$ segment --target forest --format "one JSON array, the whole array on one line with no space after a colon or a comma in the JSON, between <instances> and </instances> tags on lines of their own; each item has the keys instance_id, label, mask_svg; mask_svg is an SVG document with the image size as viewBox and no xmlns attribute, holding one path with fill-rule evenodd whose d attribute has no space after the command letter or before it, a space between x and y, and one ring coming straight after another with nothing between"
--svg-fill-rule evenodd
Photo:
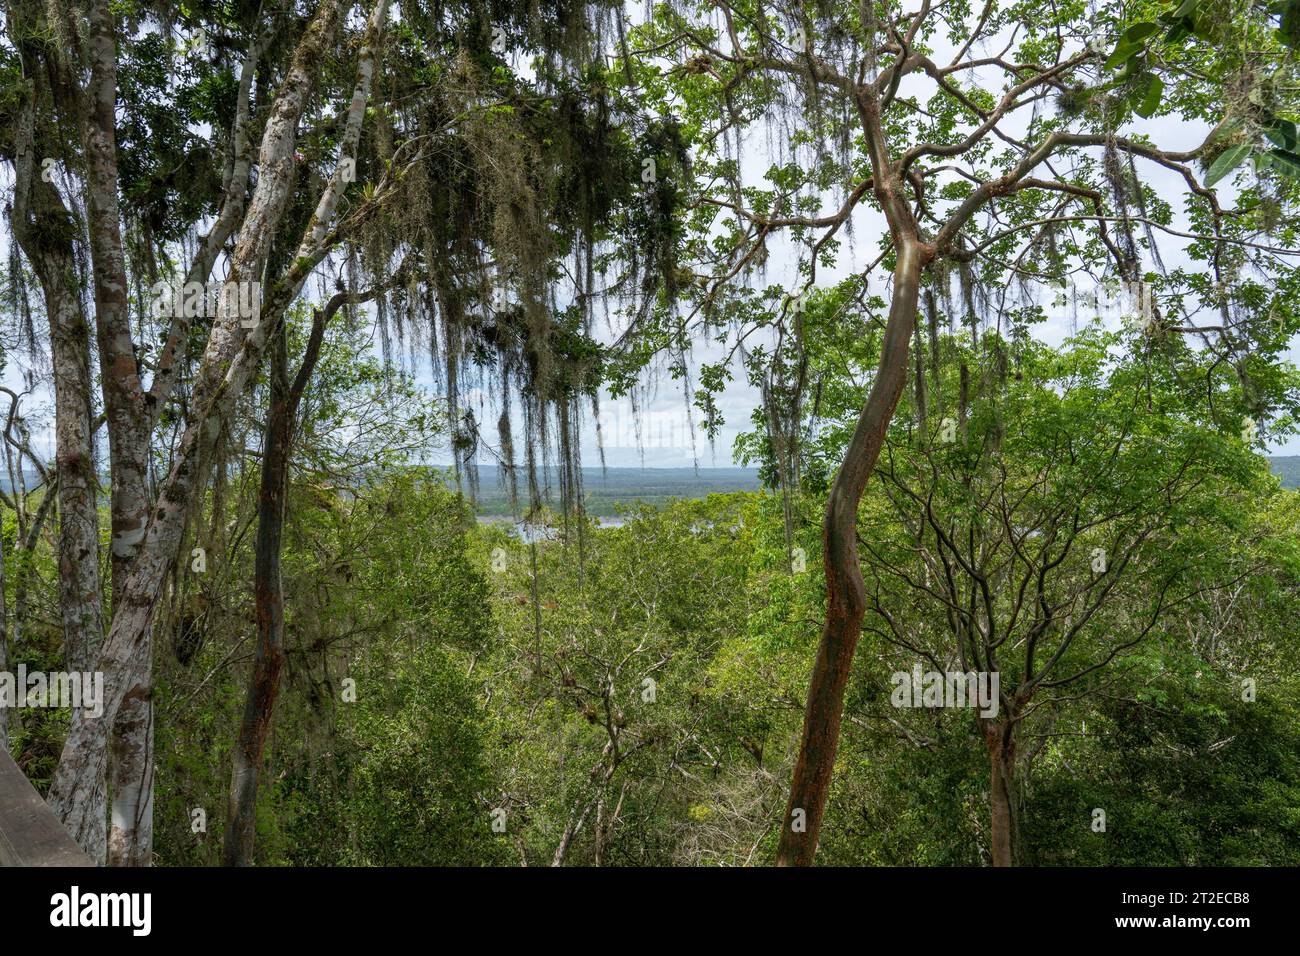
<instances>
[{"instance_id":1,"label":"forest","mask_svg":"<svg viewBox=\"0 0 1300 956\"><path fill-rule=\"evenodd\" d=\"M0 448L0 793L28 793L72 860L113 867L774 867L1280 867L1300 865L1300 390L1300 0L255 0L5 0L0 49ZM0 797L0 859L20 853L26 822Z\"/></svg>"}]
</instances>

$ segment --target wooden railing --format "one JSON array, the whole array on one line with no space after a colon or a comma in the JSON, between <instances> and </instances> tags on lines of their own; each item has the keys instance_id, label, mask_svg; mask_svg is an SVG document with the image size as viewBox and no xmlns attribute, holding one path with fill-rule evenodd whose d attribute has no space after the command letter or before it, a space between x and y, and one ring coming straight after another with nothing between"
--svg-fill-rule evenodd
<instances>
[{"instance_id":1,"label":"wooden railing","mask_svg":"<svg viewBox=\"0 0 1300 956\"><path fill-rule=\"evenodd\" d=\"M0 866L89 866L93 865L69 835L51 809L35 790L10 755L6 747L0 745Z\"/></svg>"}]
</instances>

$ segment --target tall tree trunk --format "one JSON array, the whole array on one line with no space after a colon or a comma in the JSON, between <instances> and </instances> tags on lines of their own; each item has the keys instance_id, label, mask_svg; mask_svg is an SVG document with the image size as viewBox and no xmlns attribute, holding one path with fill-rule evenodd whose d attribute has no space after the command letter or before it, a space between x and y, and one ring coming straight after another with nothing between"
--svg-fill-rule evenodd
<instances>
[{"instance_id":1,"label":"tall tree trunk","mask_svg":"<svg viewBox=\"0 0 1300 956\"><path fill-rule=\"evenodd\" d=\"M90 670L102 633L102 598L99 571L97 489L92 439L89 327L81 304L73 246L76 233L72 218L53 185L34 175L34 133L35 85L30 84L20 117L16 159L15 198L12 215L15 237L41 283L51 334L55 402L59 521L59 594L66 662L70 670ZM75 837L92 860L104 860L106 837L105 787L102 773L84 782L84 823ZM21 627L26 601L23 567L19 566L16 584L15 626ZM24 69L35 65L24 56ZM80 712L73 719L85 719Z\"/></svg>"},{"instance_id":2,"label":"tall tree trunk","mask_svg":"<svg viewBox=\"0 0 1300 956\"><path fill-rule=\"evenodd\" d=\"M99 567L97 490L92 441L92 423L90 402L89 329L75 291L63 279L71 280L73 265L71 258L36 265L48 309L51 329L56 428L55 449L58 479L60 604L67 666L73 671L91 670L102 634L102 603ZM51 275L56 269L62 274L57 278Z\"/></svg>"},{"instance_id":3,"label":"tall tree trunk","mask_svg":"<svg viewBox=\"0 0 1300 956\"><path fill-rule=\"evenodd\" d=\"M927 385L925 369L925 353L923 347L920 322L915 325L916 341L916 347L913 362L915 371L914 390L914 396L917 427L919 440L924 444L927 435L928 405Z\"/></svg>"},{"instance_id":4,"label":"tall tree trunk","mask_svg":"<svg viewBox=\"0 0 1300 956\"><path fill-rule=\"evenodd\" d=\"M55 186L34 175L34 87L21 113L12 220L15 236L41 284L50 329L55 401L55 453L58 479L60 604L67 667L84 671L90 667L102 630L102 603L99 574L97 488L93 457L89 328L78 291L77 270L72 245L76 227Z\"/></svg>"},{"instance_id":5,"label":"tall tree trunk","mask_svg":"<svg viewBox=\"0 0 1300 956\"><path fill-rule=\"evenodd\" d=\"M251 866L254 843L257 792L265 745L274 713L283 661L284 600L282 590L281 555L288 467L298 406L316 365L326 326L339 307L359 297L339 292L323 310L316 310L304 358L291 386L288 378L287 329L281 328L273 341L270 377L270 401L263 450L255 563L255 604L259 636L241 726L235 747L222 862L228 866ZM355 159L364 111L370 95L379 35L386 18L388 0L375 0L358 60L357 78L340 149L341 159ZM340 164L317 206L300 249L300 257L325 234L343 183Z\"/></svg>"},{"instance_id":6,"label":"tall tree trunk","mask_svg":"<svg viewBox=\"0 0 1300 956\"><path fill-rule=\"evenodd\" d=\"M134 675L113 728L111 771L113 801L109 847L109 865L147 865L151 864L154 767L152 692L152 632L150 628L134 666ZM226 193L218 218L209 231L186 276L186 283L206 283L220 249L233 231L246 205L246 186L252 158L248 134L252 77L271 31L269 22L250 48L242 65L232 136L232 151L223 184ZM178 375L189 322L183 309L173 319L154 379L141 403L138 388L130 394L134 414L118 445L145 448ZM148 505L146 471L124 461L127 479L113 503L115 593L142 540Z\"/></svg>"},{"instance_id":7,"label":"tall tree trunk","mask_svg":"<svg viewBox=\"0 0 1300 956\"><path fill-rule=\"evenodd\" d=\"M909 345L916 319L920 276L928 251L911 235L896 236L897 257L893 275L893 295L878 369L843 462L830 491L824 524L823 545L827 595L826 618L810 682L802 736L777 852L777 865L810 865L813 861L837 752L844 696L865 610L865 590L857 551L857 509L909 374Z\"/></svg>"},{"instance_id":8,"label":"tall tree trunk","mask_svg":"<svg viewBox=\"0 0 1300 956\"><path fill-rule=\"evenodd\" d=\"M56 266L48 262L34 267L43 286L51 327L56 427L57 498L59 515L59 587L66 665L71 670L85 672L93 668L103 629L102 595L99 568L97 488L92 447L89 359L89 329L77 295L62 279L71 280L73 265L70 257ZM93 791L93 803L87 807L87 827L78 841L91 860L104 861L106 814L104 781L100 779ZM59 279L49 276L57 268ZM25 592L19 602L25 605Z\"/></svg>"},{"instance_id":9,"label":"tall tree trunk","mask_svg":"<svg viewBox=\"0 0 1300 956\"><path fill-rule=\"evenodd\" d=\"M251 866L255 832L256 798L265 746L274 713L284 658L283 645L284 611L281 563L283 528L285 519L288 472L300 402L316 366L327 325L342 305L368 300L382 290L376 289L364 294L336 293L323 309L316 310L301 366L291 385L288 380L286 335L282 329L273 346L270 374L270 398L263 447L257 538L255 548L255 604L259 636L242 721L234 753L223 854L224 866Z\"/></svg>"},{"instance_id":10,"label":"tall tree trunk","mask_svg":"<svg viewBox=\"0 0 1300 956\"><path fill-rule=\"evenodd\" d=\"M116 28L107 0L95 0L88 7L90 76L80 116L87 171L87 217L91 248L102 390L108 429L112 482L110 503L113 606L122 598L125 579L143 538L148 511L148 474L152 417L147 411L130 325L126 264L121 234L115 119L117 88ZM112 826L109 838L109 865L147 865L152 856L152 746L151 719L152 654L150 634L147 629L130 669L131 684L112 726Z\"/></svg>"},{"instance_id":11,"label":"tall tree trunk","mask_svg":"<svg viewBox=\"0 0 1300 956\"><path fill-rule=\"evenodd\" d=\"M287 372L287 350L283 330L272 347L270 399L263 448L255 563L255 602L258 633L255 656L241 725L233 756L233 770L224 840L223 864L229 866L251 866L254 841L257 790L264 749L274 710L284 658L283 645L284 608L281 575L281 552L288 464L293 421Z\"/></svg>"},{"instance_id":12,"label":"tall tree trunk","mask_svg":"<svg viewBox=\"0 0 1300 956\"><path fill-rule=\"evenodd\" d=\"M1015 778L1016 750L1014 737L1010 726L994 725L988 730L987 739L990 754L991 772L990 791L991 825L990 849L992 864L996 867L1014 867L1017 857L1017 812Z\"/></svg>"}]
</instances>

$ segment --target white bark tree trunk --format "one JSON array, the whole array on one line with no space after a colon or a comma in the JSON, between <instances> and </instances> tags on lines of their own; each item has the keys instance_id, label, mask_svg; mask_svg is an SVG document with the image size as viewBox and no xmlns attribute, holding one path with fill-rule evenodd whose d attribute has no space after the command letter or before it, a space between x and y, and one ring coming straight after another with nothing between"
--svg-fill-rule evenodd
<instances>
[{"instance_id":1,"label":"white bark tree trunk","mask_svg":"<svg viewBox=\"0 0 1300 956\"><path fill-rule=\"evenodd\" d=\"M71 670L86 671L92 665L102 632L102 600L99 574L97 488L92 447L91 388L88 324L82 308L72 244L76 228L55 187L34 175L34 87L29 87L19 122L14 200L12 219L15 237L41 283L51 333L55 399L59 521L59 589L66 664ZM87 781L85 792L85 822L78 842L93 860L103 861L105 849L105 791L102 773L98 780Z\"/></svg>"},{"instance_id":2,"label":"white bark tree trunk","mask_svg":"<svg viewBox=\"0 0 1300 956\"><path fill-rule=\"evenodd\" d=\"M115 121L117 89L116 29L107 0L95 0L88 9L90 76L80 119L87 171L87 216L91 247L102 392L108 427L111 477L111 559L114 605L122 598L124 580L136 556L148 514L148 474L152 417L146 407L130 324L126 263L122 242ZM113 727L112 829L109 837L110 865L140 864L151 859L153 821L141 817L151 811L152 795L141 790L151 784L152 736L149 732L152 659L151 634L147 629L132 668L133 683L126 695L127 705ZM131 821L127 829L120 829L121 821Z\"/></svg>"}]
</instances>

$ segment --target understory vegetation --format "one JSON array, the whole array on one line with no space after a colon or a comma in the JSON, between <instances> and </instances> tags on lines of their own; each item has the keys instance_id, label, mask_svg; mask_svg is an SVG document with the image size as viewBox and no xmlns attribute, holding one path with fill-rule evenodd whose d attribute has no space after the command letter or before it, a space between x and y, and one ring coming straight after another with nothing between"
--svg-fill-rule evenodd
<instances>
[{"instance_id":1,"label":"understory vegetation","mask_svg":"<svg viewBox=\"0 0 1300 956\"><path fill-rule=\"evenodd\" d=\"M327 355L321 379L338 389L308 415L290 486L284 546L286 666L257 815L256 863L286 865L745 865L771 862L824 600L816 553L821 491L814 476L796 497L792 565L782 496L770 489L626 509L620 527L564 527L553 512L527 528L478 521L447 470L414 464L411 435L396 412L411 395L375 373L334 380L331 369L359 367L355 353ZM1064 661L1075 670L1128 641L1169 573L1180 602L1098 675L1051 694L1023 722L1014 796L1021 862L1039 865L1295 865L1300 854L1300 631L1300 506L1255 453L1185 416L1161 416L1132 401L1151 369L1106 360L1106 336L1093 332L1061 351L1027 351L994 416L972 414L951 446L920 439L915 422L901 415L863 509L878 522L867 629L847 692L844 738L820 852L825 863L848 865L979 865L989 862L990 767L984 734L971 710L891 707L889 675L925 660L952 668L942 598L925 592L924 550L898 499L906 481L955 473L928 493L939 526L976 536L975 552L990 555L1067 503L1153 517L1141 554ZM251 655L255 463L226 475L198 523L207 569L178 576L158 623L156 863L218 864L222 810ZM20 662L52 670L60 658L49 544L17 551L13 519L4 530L10 582L26 594ZM64 727L59 717L28 711L11 731L20 764L37 784L48 778ZM334 446L323 423L342 406L382 424L364 440ZM1062 571L1062 590L1093 577L1084 541ZM989 491L1016 504L1006 523L975 517ZM1194 490L1171 504L1153 489L1176 476ZM1015 588L997 585L996 615L1011 614ZM1009 647L1002 663L1004 688L1016 669Z\"/></svg>"}]
</instances>

